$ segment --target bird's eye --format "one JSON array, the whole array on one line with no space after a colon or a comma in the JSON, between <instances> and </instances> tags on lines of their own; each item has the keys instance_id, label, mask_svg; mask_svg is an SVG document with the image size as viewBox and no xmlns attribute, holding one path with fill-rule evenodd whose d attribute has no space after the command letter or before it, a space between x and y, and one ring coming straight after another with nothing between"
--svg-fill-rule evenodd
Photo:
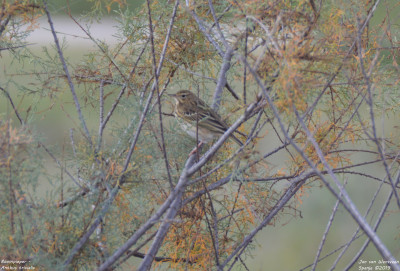
<instances>
[{"instance_id":1,"label":"bird's eye","mask_svg":"<svg viewBox=\"0 0 400 271\"><path fill-rule=\"evenodd\" d=\"M186 97L186 94L182 94L181 97L184 98Z\"/></svg>"}]
</instances>

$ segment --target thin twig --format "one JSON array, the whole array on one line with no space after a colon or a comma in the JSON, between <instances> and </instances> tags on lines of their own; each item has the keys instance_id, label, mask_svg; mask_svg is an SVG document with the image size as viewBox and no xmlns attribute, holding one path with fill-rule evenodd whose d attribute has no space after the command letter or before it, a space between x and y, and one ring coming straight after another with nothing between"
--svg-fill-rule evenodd
<instances>
[{"instance_id":1,"label":"thin twig","mask_svg":"<svg viewBox=\"0 0 400 271\"><path fill-rule=\"evenodd\" d=\"M378 139L376 129L373 98L372 92L374 88L370 80L370 75L376 63L376 59L371 65L370 68L370 72L367 74L366 70L365 70L363 54L362 53L361 36L363 29L359 25L356 38L358 50L358 57L362 74L365 82L367 86L367 92L368 96L367 103L369 106L369 110L372 129L373 136L373 140L377 147L379 153L382 159L383 164L388 178L392 186L393 191L396 199L398 208L400 208L400 198L399 196L393 180L392 181L391 175L386 160L386 156L384 155L380 141ZM375 56L379 56L379 51L377 51Z\"/></svg>"},{"instance_id":2,"label":"thin twig","mask_svg":"<svg viewBox=\"0 0 400 271\"><path fill-rule=\"evenodd\" d=\"M210 234L212 238L215 254L216 267L218 268L220 263L219 260L219 249L218 222L217 215L214 207L212 198L210 193L207 189L204 182L203 181L203 186L210 201L210 205L212 218L213 226L213 232L210 227ZM214 231L214 235L213 233Z\"/></svg>"},{"instance_id":3,"label":"thin twig","mask_svg":"<svg viewBox=\"0 0 400 271\"><path fill-rule=\"evenodd\" d=\"M312 144L320 160L329 173L329 176L333 179L335 184L343 195L343 200L341 202L345 208L363 229L364 231L372 241L385 260L390 261L390 266L395 270L400 270L400 266L396 263L394 258L391 253L361 215L348 194L336 177L311 133L296 110L295 111L297 118L303 129L306 133L308 139ZM316 169L315 165L306 155L301 149L290 137L287 133L277 109L265 87L256 73L242 56L239 56L240 60L247 66L258 84L262 89L263 93L269 104L280 126L281 130L285 135L286 138L307 163L318 175L325 185L337 199L341 199L338 194L331 186L322 174Z\"/></svg>"},{"instance_id":4,"label":"thin twig","mask_svg":"<svg viewBox=\"0 0 400 271\"><path fill-rule=\"evenodd\" d=\"M219 169L224 165L231 161L234 157L236 157L239 152L247 145L247 141L244 146L240 147L235 153L221 163L206 173L190 181L188 185L192 185L209 176L213 173L217 171ZM268 157L276 153L282 149L286 147L286 145L282 145L269 152L263 156L264 157L260 159L253 162L248 165L243 169L242 169L237 173L241 173L245 170L253 166ZM283 180L286 177L282 177Z\"/></svg>"},{"instance_id":5,"label":"thin twig","mask_svg":"<svg viewBox=\"0 0 400 271\"><path fill-rule=\"evenodd\" d=\"M315 259L312 266L312 270L315 271L318 261L319 258L326 240L328 234L331 227L333 223L334 218L337 212L339 206L340 200L337 200L335 204L328 222L324 233L321 239L321 241L316 254ZM342 194L339 195L342 196Z\"/></svg>"},{"instance_id":6,"label":"thin twig","mask_svg":"<svg viewBox=\"0 0 400 271\"><path fill-rule=\"evenodd\" d=\"M157 234L146 256L139 266L138 270L149 270L151 266L152 262L162 243L168 231L173 219L176 215L181 205L181 198L187 182L188 178L188 174L187 169L190 164L195 157L193 154L188 160L182 172L178 182L175 188L167 199L162 206L165 208L159 210L165 212L167 208L169 208L165 215L164 219L158 230ZM102 271L106 269L99 268L98 271ZM155 214L160 213L159 211Z\"/></svg>"},{"instance_id":7,"label":"thin twig","mask_svg":"<svg viewBox=\"0 0 400 271\"><path fill-rule=\"evenodd\" d=\"M138 239L142 237L145 232L151 228L154 224L158 223L161 217L168 209L172 207L172 203L176 201L175 200L181 193L186 185L187 175L186 169L184 169L181 174L181 176L175 188L164 202L160 207L155 214L154 214L137 230L135 232L126 242L115 251L113 255L108 258L99 268L98 271L104 271L109 267L117 260L132 246L138 241ZM193 160L194 156L191 156L187 162L188 164L192 162L189 160ZM171 220L166 220L165 218L164 223L171 223ZM160 225L159 232L161 228Z\"/></svg>"},{"instance_id":8,"label":"thin twig","mask_svg":"<svg viewBox=\"0 0 400 271\"><path fill-rule=\"evenodd\" d=\"M39 146L41 146L49 155L56 163L59 167L63 169L75 184L82 189L83 188L81 185L72 175L66 168L62 166L61 162L58 160L42 142L38 141ZM18 119L21 125L25 125L25 123L21 117L20 116L18 111L15 106L11 97L7 91L4 88L0 87L0 89L4 92L8 99L14 111L14 112Z\"/></svg>"},{"instance_id":9,"label":"thin twig","mask_svg":"<svg viewBox=\"0 0 400 271\"><path fill-rule=\"evenodd\" d=\"M102 80L100 81L99 92L99 109L100 107L99 114L99 123L98 140L97 149L96 147L97 152L100 150L102 142L102 137L104 129L101 127L103 127L104 117L104 81Z\"/></svg>"},{"instance_id":10,"label":"thin twig","mask_svg":"<svg viewBox=\"0 0 400 271\"><path fill-rule=\"evenodd\" d=\"M303 117L309 114L311 114L320 100L324 95L326 91L334 80L338 75L341 69L343 68L348 57L350 57L356 44L355 40L347 51L341 63L330 78L327 81L322 90L311 106L309 106L307 110L303 115ZM376 8L380 2L380 0L376 0L376 1L367 16L360 30L361 31L365 30L364 29L368 24L370 20L375 12Z\"/></svg>"},{"instance_id":11,"label":"thin twig","mask_svg":"<svg viewBox=\"0 0 400 271\"><path fill-rule=\"evenodd\" d=\"M74 139L74 129L72 128L70 128L70 134L69 134L70 136L71 144L74 157L76 157L76 149Z\"/></svg>"},{"instance_id":12,"label":"thin twig","mask_svg":"<svg viewBox=\"0 0 400 271\"><path fill-rule=\"evenodd\" d=\"M335 249L330 252L326 254L322 257L318 259L318 262L320 262L324 260L337 252L344 248L347 244L348 243L344 244ZM313 263L310 264L300 269L299 270L299 271L303 271L311 267L312 267ZM359 234L361 235L357 235L355 239L357 239L364 235L365 234Z\"/></svg>"},{"instance_id":13,"label":"thin twig","mask_svg":"<svg viewBox=\"0 0 400 271\"><path fill-rule=\"evenodd\" d=\"M107 123L112 115L114 111L118 105L128 85L131 78L136 70L138 64L146 48L148 43L149 43L149 39L148 39L142 48L142 49L137 58L130 72L127 80L123 85L120 92L114 102L104 121L103 121L101 129L105 129L105 127Z\"/></svg>"},{"instance_id":14,"label":"thin twig","mask_svg":"<svg viewBox=\"0 0 400 271\"><path fill-rule=\"evenodd\" d=\"M156 233L157 232L154 232L145 240L138 246L134 249L136 250L128 250L124 258L122 259L116 264L112 267L111 266L111 270L115 270L116 269L122 264L128 260L130 258L149 242L155 237Z\"/></svg>"},{"instance_id":15,"label":"thin twig","mask_svg":"<svg viewBox=\"0 0 400 271\"><path fill-rule=\"evenodd\" d=\"M186 9L188 13L192 15L192 16L195 20L200 30L207 39L215 48L220 56L223 57L224 55L224 53L222 49L212 36L210 35L204 25L204 23L197 15L192 7L190 6L189 1L186 1Z\"/></svg>"},{"instance_id":16,"label":"thin twig","mask_svg":"<svg viewBox=\"0 0 400 271\"><path fill-rule=\"evenodd\" d=\"M364 231L369 238L374 244L377 249L384 258L385 260L394 262L389 265L395 270L400 270L400 266L397 264L395 259L387 248L382 242L378 236L360 213L343 186L336 177L330 166L326 160L322 152L311 133L299 115L297 110L295 108L295 113L299 122L306 133L308 139L312 144L320 160L326 169L336 185L339 189L341 194L343 194L344 202L341 198L336 192L330 189L341 202L346 209L352 216L358 224ZM328 182L321 176L320 175L321 179L327 186ZM307 163L311 166L315 167L307 158ZM304 155L303 160L305 157L305 153Z\"/></svg>"},{"instance_id":17,"label":"thin twig","mask_svg":"<svg viewBox=\"0 0 400 271\"><path fill-rule=\"evenodd\" d=\"M239 251L243 252L244 248L248 246L259 231L264 228L287 203L297 192L301 187L307 179L307 174L302 174L295 179L286 191L271 210L261 223L251 232L243 239L242 243L238 245L235 249L226 259L220 266L218 269L222 271L227 264L231 261L233 257L240 257Z\"/></svg>"},{"instance_id":18,"label":"thin twig","mask_svg":"<svg viewBox=\"0 0 400 271\"><path fill-rule=\"evenodd\" d=\"M92 148L93 145L91 137L81 110L81 108L75 89L75 87L72 81L67 65L65 61L64 56L59 43L58 38L55 31L53 22L47 6L47 1L43 0L45 13L46 13L51 30L59 56L61 62L71 91L77 112L83 128L85 133L86 138Z\"/></svg>"},{"instance_id":19,"label":"thin twig","mask_svg":"<svg viewBox=\"0 0 400 271\"><path fill-rule=\"evenodd\" d=\"M11 14L9 14L4 22L4 24L3 22L0 26L0 36L1 36L7 26L10 21L11 17Z\"/></svg>"},{"instance_id":20,"label":"thin twig","mask_svg":"<svg viewBox=\"0 0 400 271\"><path fill-rule=\"evenodd\" d=\"M162 113L162 107L161 103L159 87L159 83L157 71L154 45L153 28L152 22L151 11L149 0L147 0L148 13L149 21L150 36L152 56L152 61L153 69L155 76L155 88L157 95L157 100L159 112L158 111L160 128L161 143L162 151L164 159L167 172L168 180L170 186L171 192L174 187L172 180L166 149L164 134L163 122ZM170 24L170 29L172 28L176 14L177 8L180 1L176 1L173 13ZM171 31L169 31L165 39L165 44L168 44L170 37Z\"/></svg>"},{"instance_id":21,"label":"thin twig","mask_svg":"<svg viewBox=\"0 0 400 271\"><path fill-rule=\"evenodd\" d=\"M11 50L24 47L31 45L36 45L33 43L29 43L31 44L25 44L17 46L8 47L2 48L0 48L0 51L7 50Z\"/></svg>"},{"instance_id":22,"label":"thin twig","mask_svg":"<svg viewBox=\"0 0 400 271\"><path fill-rule=\"evenodd\" d=\"M245 105L247 102L247 83L246 85L247 79L247 67L248 66L244 65L243 78L243 101ZM248 52L248 20L246 17L245 32L245 39L244 56L247 60Z\"/></svg>"},{"instance_id":23,"label":"thin twig","mask_svg":"<svg viewBox=\"0 0 400 271\"><path fill-rule=\"evenodd\" d=\"M156 222L167 210L174 203L176 198L180 198L182 192L186 182L186 172L182 172L181 178L175 188L156 213L146 222L130 237L126 243L122 246L100 266L98 270L105 270L109 267L127 250L136 243L139 238L149 229L153 226ZM154 82L151 89L151 92L147 101L140 120L138 129L135 135L125 162L124 172L127 168L138 138L139 132L141 129L145 116L148 111L150 106L150 102L156 87L156 83ZM171 20L170 26L164 44L156 72L157 77L159 75L162 67L166 52L168 43L168 37L170 36L170 32L172 28L173 20ZM161 227L167 225L168 229L172 219L168 220L169 219L165 220L157 233L156 239L159 238L159 234L164 234L164 232L160 233ZM146 261L146 259L153 259L154 257L149 251L142 263ZM172 17L175 17L176 11L175 11ZM180 1L177 0L176 7ZM176 215L170 214L172 218ZM192 162L190 158L188 162Z\"/></svg>"},{"instance_id":24,"label":"thin twig","mask_svg":"<svg viewBox=\"0 0 400 271\"><path fill-rule=\"evenodd\" d=\"M373 229L375 231L377 230L384 216L394 194L393 190L392 189L385 203L382 208L380 213L374 226ZM364 252L368 245L371 241L371 239L367 239L357 254L348 265L345 269L346 270L350 270L355 263L359 261L358 260ZM400 181L400 169L397 173L397 176L395 184L397 185ZM392 267L391 263L388 264ZM395 269L393 270L397 270L399 269Z\"/></svg>"},{"instance_id":25,"label":"thin twig","mask_svg":"<svg viewBox=\"0 0 400 271\"><path fill-rule=\"evenodd\" d=\"M154 85L148 96L147 101L140 118L139 122L127 155L125 159L124 165L117 184L110 194L108 199L105 202L99 214L91 226L88 230L80 239L75 245L63 265L64 269L70 264L74 257L82 247L88 240L102 220L105 215L109 210L113 201L118 193L120 186L124 181L124 174L128 168L130 161L144 123L145 118L149 109L152 98L154 93Z\"/></svg>"},{"instance_id":26,"label":"thin twig","mask_svg":"<svg viewBox=\"0 0 400 271\"><path fill-rule=\"evenodd\" d=\"M25 124L23 120L20 116L17 109L16 108L10 95L4 88L0 87L0 88L4 93L9 101L12 107L15 114L22 125L26 125Z\"/></svg>"},{"instance_id":27,"label":"thin twig","mask_svg":"<svg viewBox=\"0 0 400 271\"><path fill-rule=\"evenodd\" d=\"M215 25L217 29L219 35L222 42L225 46L227 49L229 46L226 40L222 31L219 23L219 19L217 17L215 13L214 7L212 1L213 0L208 0L209 5L210 9L212 15L214 20L214 25L213 23L212 27Z\"/></svg>"}]
</instances>

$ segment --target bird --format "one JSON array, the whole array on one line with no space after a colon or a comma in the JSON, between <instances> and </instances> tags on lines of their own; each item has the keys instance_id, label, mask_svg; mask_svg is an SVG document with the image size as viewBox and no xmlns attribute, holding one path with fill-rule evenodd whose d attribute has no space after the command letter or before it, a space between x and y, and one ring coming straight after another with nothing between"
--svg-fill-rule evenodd
<instances>
[{"instance_id":1,"label":"bird","mask_svg":"<svg viewBox=\"0 0 400 271\"><path fill-rule=\"evenodd\" d=\"M197 151L198 148L204 143L208 143L213 139L222 135L226 132L229 127L215 111L193 93L188 90L181 90L174 94L167 94L175 99L174 116L177 118L182 129L186 132L193 138L199 140L200 142L196 149L193 150L190 155ZM230 138L234 140L239 146L243 146L243 143L231 133Z\"/></svg>"}]
</instances>

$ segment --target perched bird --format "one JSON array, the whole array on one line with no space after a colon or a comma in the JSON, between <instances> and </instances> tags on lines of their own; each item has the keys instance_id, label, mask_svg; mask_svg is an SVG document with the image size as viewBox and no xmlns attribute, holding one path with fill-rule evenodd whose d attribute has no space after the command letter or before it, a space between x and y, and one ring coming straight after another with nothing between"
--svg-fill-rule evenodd
<instances>
[{"instance_id":1,"label":"perched bird","mask_svg":"<svg viewBox=\"0 0 400 271\"><path fill-rule=\"evenodd\" d=\"M187 132L191 137L200 139L199 147L204 143L208 142L214 138L218 137L225 133L229 127L215 111L193 93L187 90L181 90L175 94L168 94L175 99L176 103L174 113L178 120L183 130ZM232 134L230 136L235 142L241 146L243 145L239 139ZM196 148L191 154L195 152Z\"/></svg>"}]
</instances>

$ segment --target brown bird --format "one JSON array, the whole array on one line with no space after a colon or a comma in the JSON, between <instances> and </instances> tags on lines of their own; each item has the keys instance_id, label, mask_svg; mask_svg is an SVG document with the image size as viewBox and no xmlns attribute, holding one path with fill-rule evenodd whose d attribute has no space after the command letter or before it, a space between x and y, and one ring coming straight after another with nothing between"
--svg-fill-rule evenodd
<instances>
[{"instance_id":1,"label":"brown bird","mask_svg":"<svg viewBox=\"0 0 400 271\"><path fill-rule=\"evenodd\" d=\"M175 117L177 118L183 130L187 132L191 137L200 139L199 147L204 143L206 143L215 138L224 134L229 127L216 112L203 101L194 94L188 90L181 90L175 94L168 94L175 99L176 103L174 113ZM240 147L244 144L232 134L230 136Z\"/></svg>"}]
</instances>

